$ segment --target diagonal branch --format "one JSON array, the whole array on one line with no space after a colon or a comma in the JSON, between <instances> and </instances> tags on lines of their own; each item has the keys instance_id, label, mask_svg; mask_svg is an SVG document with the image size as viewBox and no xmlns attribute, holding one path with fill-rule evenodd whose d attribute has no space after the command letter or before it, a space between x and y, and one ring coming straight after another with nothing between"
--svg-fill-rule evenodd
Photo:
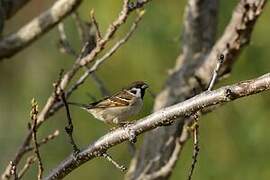
<instances>
[{"instance_id":1,"label":"diagonal branch","mask_svg":"<svg viewBox=\"0 0 270 180\"><path fill-rule=\"evenodd\" d=\"M77 154L76 159L71 155L64 160L59 166L52 170L50 174L44 179L48 180L59 179L63 178L81 165L105 152L109 149L125 141L129 140L129 134L130 128L138 135L151 130L160 126L166 125L169 122L180 121L184 121L184 119L179 119L179 117L184 117L189 116L193 113L198 111L202 109L213 105L220 104L232 101L236 99L265 91L270 89L270 72L256 79L245 81L232 85L223 87L213 91L207 91L200 94L192 98L185 101L157 111L150 115L144 118L139 120L132 124L127 127L117 129L105 135L92 144L91 144L84 150Z\"/></svg>"},{"instance_id":2,"label":"diagonal branch","mask_svg":"<svg viewBox=\"0 0 270 180\"><path fill-rule=\"evenodd\" d=\"M29 169L33 163L37 160L36 156L31 156L26 159L26 163L25 164L21 170L18 174L18 179L21 179Z\"/></svg>"},{"instance_id":3,"label":"diagonal branch","mask_svg":"<svg viewBox=\"0 0 270 180\"><path fill-rule=\"evenodd\" d=\"M52 28L65 17L78 7L81 1L82 0L57 0L50 9L44 12L24 26L16 32L12 34L8 35L4 37L0 40L0 60L6 58L10 57L29 45L38 38Z\"/></svg>"},{"instance_id":4,"label":"diagonal branch","mask_svg":"<svg viewBox=\"0 0 270 180\"><path fill-rule=\"evenodd\" d=\"M51 135L50 133L47 137L43 138L39 143L38 141L38 147L42 146L42 145L46 144L50 141L57 137L59 134L59 130L55 130ZM35 148L32 146L28 146L24 148L24 153L28 152L33 150Z\"/></svg>"}]
</instances>

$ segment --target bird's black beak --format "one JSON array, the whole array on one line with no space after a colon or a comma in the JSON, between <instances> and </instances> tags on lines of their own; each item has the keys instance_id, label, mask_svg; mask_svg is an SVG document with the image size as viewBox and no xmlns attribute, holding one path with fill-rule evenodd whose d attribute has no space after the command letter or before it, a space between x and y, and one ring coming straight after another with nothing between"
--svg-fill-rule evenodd
<instances>
[{"instance_id":1,"label":"bird's black beak","mask_svg":"<svg viewBox=\"0 0 270 180\"><path fill-rule=\"evenodd\" d=\"M145 89L147 89L149 86L146 84L145 84L140 88Z\"/></svg>"}]
</instances>

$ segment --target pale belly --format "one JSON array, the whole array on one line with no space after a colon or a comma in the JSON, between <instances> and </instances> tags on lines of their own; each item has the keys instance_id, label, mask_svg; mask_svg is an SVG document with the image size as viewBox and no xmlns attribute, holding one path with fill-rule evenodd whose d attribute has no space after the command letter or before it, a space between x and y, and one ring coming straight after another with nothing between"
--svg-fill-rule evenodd
<instances>
[{"instance_id":1,"label":"pale belly","mask_svg":"<svg viewBox=\"0 0 270 180\"><path fill-rule=\"evenodd\" d=\"M89 109L88 111L96 118L106 123L113 124L118 124L122 122L127 121L129 117L133 115L138 114L142 107L143 103L144 102L140 99L136 99L138 100L132 104L134 105L126 107L114 107L106 109Z\"/></svg>"}]
</instances>

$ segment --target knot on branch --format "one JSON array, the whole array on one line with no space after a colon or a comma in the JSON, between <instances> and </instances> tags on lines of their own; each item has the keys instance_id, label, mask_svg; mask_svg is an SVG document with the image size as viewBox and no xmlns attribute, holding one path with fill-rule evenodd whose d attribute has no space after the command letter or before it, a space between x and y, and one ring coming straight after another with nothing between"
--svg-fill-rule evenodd
<instances>
[{"instance_id":1,"label":"knot on branch","mask_svg":"<svg viewBox=\"0 0 270 180\"><path fill-rule=\"evenodd\" d=\"M226 99L227 97L228 99L229 100L233 100L239 97L236 93L235 93L229 88L225 90Z\"/></svg>"},{"instance_id":2,"label":"knot on branch","mask_svg":"<svg viewBox=\"0 0 270 180\"><path fill-rule=\"evenodd\" d=\"M135 9L138 9L143 7L145 3L141 0L138 0L134 2L129 2L128 6L128 10L131 11Z\"/></svg>"}]
</instances>

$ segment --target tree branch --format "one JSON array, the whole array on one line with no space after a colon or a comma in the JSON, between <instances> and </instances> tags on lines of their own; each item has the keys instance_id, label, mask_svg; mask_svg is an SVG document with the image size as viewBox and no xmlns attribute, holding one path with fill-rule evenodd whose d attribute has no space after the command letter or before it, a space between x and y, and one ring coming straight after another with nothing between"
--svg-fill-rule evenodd
<instances>
[{"instance_id":1,"label":"tree branch","mask_svg":"<svg viewBox=\"0 0 270 180\"><path fill-rule=\"evenodd\" d=\"M62 89L61 94L61 98L64 104L66 111L67 116L67 120L68 124L66 125L65 130L68 135L70 140L70 144L71 144L73 148L73 152L76 157L76 154L80 151L74 140L73 135L73 126L72 119L71 117L69 108L66 100L64 91Z\"/></svg>"},{"instance_id":2,"label":"tree branch","mask_svg":"<svg viewBox=\"0 0 270 180\"><path fill-rule=\"evenodd\" d=\"M18 179L20 179L24 176L27 171L31 166L37 159L36 156L31 156L27 158L26 161L25 165L24 166L21 170L18 175Z\"/></svg>"},{"instance_id":3,"label":"tree branch","mask_svg":"<svg viewBox=\"0 0 270 180\"><path fill-rule=\"evenodd\" d=\"M198 111L202 109L213 105L220 104L232 101L239 98L247 96L264 91L270 90L270 72L256 79L241 82L230 86L226 86L213 91L207 91L200 94L194 97L183 102L160 110L126 127L119 128L105 135L89 146L78 154L76 159L71 155L62 162L59 166L52 170L50 174L45 178L47 180L60 179L64 177L70 173L78 167L84 163L98 156L112 147L125 141L129 140L129 132L131 129L138 135L168 123L168 121L173 122L177 120L183 121L183 119L179 119L179 117L184 117L189 116L193 113Z\"/></svg>"},{"instance_id":4,"label":"tree branch","mask_svg":"<svg viewBox=\"0 0 270 180\"><path fill-rule=\"evenodd\" d=\"M38 162L38 174L37 179L40 180L42 179L43 172L44 170L43 166L39 149L37 139L37 123L38 109L38 105L34 98L31 103L32 103L31 113L31 125L32 139L34 148L34 152L36 155Z\"/></svg>"},{"instance_id":5,"label":"tree branch","mask_svg":"<svg viewBox=\"0 0 270 180\"><path fill-rule=\"evenodd\" d=\"M21 50L26 47L42 35L52 28L59 22L76 8L77 8L81 1L82 0L57 0L50 9L44 12L24 26L16 32L12 34L8 35L4 37L0 40L0 60L6 58L13 56L15 54Z\"/></svg>"},{"instance_id":6,"label":"tree branch","mask_svg":"<svg viewBox=\"0 0 270 180\"><path fill-rule=\"evenodd\" d=\"M38 148L39 147L43 145L46 144L50 141L52 140L59 135L59 130L55 130L52 134L50 134L46 137L41 140L38 144ZM32 146L28 146L24 148L24 153L28 152L33 150L35 148Z\"/></svg>"}]
</instances>

